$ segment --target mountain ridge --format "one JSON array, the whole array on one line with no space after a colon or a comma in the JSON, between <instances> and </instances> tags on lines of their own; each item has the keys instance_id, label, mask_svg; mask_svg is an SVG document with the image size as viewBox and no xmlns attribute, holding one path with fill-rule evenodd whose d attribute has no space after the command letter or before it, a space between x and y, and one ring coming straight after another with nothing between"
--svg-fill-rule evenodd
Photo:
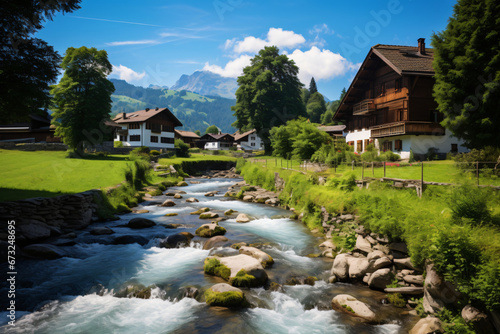
<instances>
[{"instance_id":1,"label":"mountain ridge","mask_svg":"<svg viewBox=\"0 0 500 334\"><path fill-rule=\"evenodd\" d=\"M226 98L235 99L235 93L238 87L236 79L232 78L227 78L215 73L207 71L195 71L192 75L183 74L174 85L169 88L173 90L185 90L197 93L206 96L218 96Z\"/></svg>"}]
</instances>

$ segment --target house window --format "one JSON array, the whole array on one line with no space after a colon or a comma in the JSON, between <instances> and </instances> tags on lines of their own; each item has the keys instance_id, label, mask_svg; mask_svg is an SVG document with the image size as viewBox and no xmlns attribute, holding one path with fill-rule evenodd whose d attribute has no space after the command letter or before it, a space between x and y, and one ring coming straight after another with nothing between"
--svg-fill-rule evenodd
<instances>
[{"instance_id":1,"label":"house window","mask_svg":"<svg viewBox=\"0 0 500 334\"><path fill-rule=\"evenodd\" d=\"M394 145L396 151L402 151L402 140L395 140Z\"/></svg>"},{"instance_id":2,"label":"house window","mask_svg":"<svg viewBox=\"0 0 500 334\"><path fill-rule=\"evenodd\" d=\"M457 153L458 151L458 144L451 144L451 152L453 153Z\"/></svg>"},{"instance_id":3,"label":"house window","mask_svg":"<svg viewBox=\"0 0 500 334\"><path fill-rule=\"evenodd\" d=\"M127 136L121 136L120 134L119 139L120 141L124 142L125 141L126 143L127 139Z\"/></svg>"},{"instance_id":4,"label":"house window","mask_svg":"<svg viewBox=\"0 0 500 334\"><path fill-rule=\"evenodd\" d=\"M133 141L136 142L141 140L140 137L140 135L130 135L130 141L133 142Z\"/></svg>"},{"instance_id":5,"label":"house window","mask_svg":"<svg viewBox=\"0 0 500 334\"><path fill-rule=\"evenodd\" d=\"M400 78L398 79L396 79L395 82L395 90L396 92L401 91L402 87L402 79Z\"/></svg>"},{"instance_id":6,"label":"house window","mask_svg":"<svg viewBox=\"0 0 500 334\"><path fill-rule=\"evenodd\" d=\"M385 95L386 93L386 83L384 82L385 83L381 83L380 90L381 90L381 94L379 95Z\"/></svg>"},{"instance_id":7,"label":"house window","mask_svg":"<svg viewBox=\"0 0 500 334\"><path fill-rule=\"evenodd\" d=\"M251 143L251 146L255 146L255 143Z\"/></svg>"},{"instance_id":8,"label":"house window","mask_svg":"<svg viewBox=\"0 0 500 334\"><path fill-rule=\"evenodd\" d=\"M383 151L392 151L392 141L385 141L383 144Z\"/></svg>"},{"instance_id":9,"label":"house window","mask_svg":"<svg viewBox=\"0 0 500 334\"><path fill-rule=\"evenodd\" d=\"M161 138L161 143L174 143L174 138L162 137Z\"/></svg>"},{"instance_id":10,"label":"house window","mask_svg":"<svg viewBox=\"0 0 500 334\"><path fill-rule=\"evenodd\" d=\"M354 141L349 141L348 144L350 146L354 146Z\"/></svg>"},{"instance_id":11,"label":"house window","mask_svg":"<svg viewBox=\"0 0 500 334\"><path fill-rule=\"evenodd\" d=\"M174 130L173 126L169 125L162 125L161 127L161 131L166 132L173 132Z\"/></svg>"},{"instance_id":12,"label":"house window","mask_svg":"<svg viewBox=\"0 0 500 334\"><path fill-rule=\"evenodd\" d=\"M358 140L357 143L357 147L356 151L358 152L362 152L363 150L363 142L362 140Z\"/></svg>"},{"instance_id":13,"label":"house window","mask_svg":"<svg viewBox=\"0 0 500 334\"><path fill-rule=\"evenodd\" d=\"M158 143L158 136L151 136L150 139L150 141L154 143Z\"/></svg>"},{"instance_id":14,"label":"house window","mask_svg":"<svg viewBox=\"0 0 500 334\"><path fill-rule=\"evenodd\" d=\"M367 147L369 144L370 139L369 141L369 139L365 139L364 142L364 147L365 151Z\"/></svg>"},{"instance_id":15,"label":"house window","mask_svg":"<svg viewBox=\"0 0 500 334\"><path fill-rule=\"evenodd\" d=\"M251 140L255 140L256 138L253 136L250 137Z\"/></svg>"},{"instance_id":16,"label":"house window","mask_svg":"<svg viewBox=\"0 0 500 334\"><path fill-rule=\"evenodd\" d=\"M140 123L130 123L129 125L129 129L140 129Z\"/></svg>"}]
</instances>

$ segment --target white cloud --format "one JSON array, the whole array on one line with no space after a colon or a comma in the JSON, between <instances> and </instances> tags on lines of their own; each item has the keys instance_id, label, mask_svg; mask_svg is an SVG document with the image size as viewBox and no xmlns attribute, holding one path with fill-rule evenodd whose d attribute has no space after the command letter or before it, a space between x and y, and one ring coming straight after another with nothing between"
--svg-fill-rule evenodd
<instances>
[{"instance_id":1,"label":"white cloud","mask_svg":"<svg viewBox=\"0 0 500 334\"><path fill-rule=\"evenodd\" d=\"M323 24L316 25L310 30L309 31L310 34L322 34L320 33L328 34L332 34L335 32L329 28L327 24L323 23Z\"/></svg>"},{"instance_id":2,"label":"white cloud","mask_svg":"<svg viewBox=\"0 0 500 334\"><path fill-rule=\"evenodd\" d=\"M144 78L146 74L145 71L141 73L136 72L129 68L120 64L119 66L112 65L113 70L111 74L110 75L126 81L128 82L137 81L138 81Z\"/></svg>"},{"instance_id":3,"label":"white cloud","mask_svg":"<svg viewBox=\"0 0 500 334\"><path fill-rule=\"evenodd\" d=\"M119 41L106 43L107 45L112 46L131 45L151 44L156 44L159 42L156 40L139 40L135 41Z\"/></svg>"},{"instance_id":4,"label":"white cloud","mask_svg":"<svg viewBox=\"0 0 500 334\"><path fill-rule=\"evenodd\" d=\"M227 63L224 68L217 65L211 65L207 62L202 70L212 72L220 75L224 77L231 77L235 78L243 74L243 68L250 65L250 61L252 57L247 55L241 55L241 56Z\"/></svg>"},{"instance_id":5,"label":"white cloud","mask_svg":"<svg viewBox=\"0 0 500 334\"><path fill-rule=\"evenodd\" d=\"M282 48L292 48L305 43L305 39L303 36L292 31L283 30L282 28L270 28L267 34L267 38L266 40L252 36L248 36L241 41L227 40L225 44L225 49L227 49L234 45L233 51L238 54L247 53L255 54L266 46L274 45L281 49Z\"/></svg>"},{"instance_id":6,"label":"white cloud","mask_svg":"<svg viewBox=\"0 0 500 334\"><path fill-rule=\"evenodd\" d=\"M321 50L314 45L309 51L296 50L292 53L288 55L289 58L294 60L299 69L299 78L303 84L308 84L312 76L317 80L328 80L336 77L345 75L347 72L356 70L359 68L359 64L353 64L339 54L326 49Z\"/></svg>"}]
</instances>

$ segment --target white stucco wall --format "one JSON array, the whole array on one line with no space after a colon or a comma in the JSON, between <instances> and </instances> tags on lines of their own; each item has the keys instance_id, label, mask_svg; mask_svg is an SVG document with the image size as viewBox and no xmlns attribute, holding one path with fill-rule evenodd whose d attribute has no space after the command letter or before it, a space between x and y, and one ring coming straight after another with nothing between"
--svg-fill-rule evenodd
<instances>
[{"instance_id":1,"label":"white stucco wall","mask_svg":"<svg viewBox=\"0 0 500 334\"><path fill-rule=\"evenodd\" d=\"M175 149L174 143L161 143L161 137L174 138L175 136L174 132L170 132L152 133L150 129L146 129L146 123L140 124L140 129L129 129L128 131L127 140L122 142L124 146L132 147L136 147L145 146L156 149ZM130 141L130 135L140 135L140 141ZM158 143L151 142L151 136L158 136ZM122 125L122 129L126 130L128 128L128 124ZM120 137L118 134L114 141L120 141Z\"/></svg>"},{"instance_id":2,"label":"white stucco wall","mask_svg":"<svg viewBox=\"0 0 500 334\"><path fill-rule=\"evenodd\" d=\"M372 138L371 137L371 130L368 130L364 129L362 130L356 130L352 132L348 132L346 138L346 142L353 141L354 143L354 151L360 153L362 153L362 151L358 152L357 149L357 141L362 139L363 143L363 151L364 149L364 140Z\"/></svg>"},{"instance_id":3,"label":"white stucco wall","mask_svg":"<svg viewBox=\"0 0 500 334\"><path fill-rule=\"evenodd\" d=\"M239 145L238 144L238 149L248 151L259 150L263 150L264 148L263 142L257 134L251 134L246 138L249 140L245 141L241 141Z\"/></svg>"}]
</instances>

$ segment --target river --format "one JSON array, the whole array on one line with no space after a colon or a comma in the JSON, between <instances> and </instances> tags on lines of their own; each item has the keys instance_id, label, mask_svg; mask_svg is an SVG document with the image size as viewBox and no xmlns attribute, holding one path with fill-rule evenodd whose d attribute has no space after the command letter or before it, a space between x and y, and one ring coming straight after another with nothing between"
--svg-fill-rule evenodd
<instances>
[{"instance_id":1,"label":"river","mask_svg":"<svg viewBox=\"0 0 500 334\"><path fill-rule=\"evenodd\" d=\"M292 212L279 208L222 197L229 187L241 179L188 179L188 187L171 188L167 191L184 190L183 199L174 199L177 205L173 207L161 207L149 201L141 204L137 209L149 209L150 213L121 215L118 221L94 224L87 230L77 232L76 245L62 247L68 256L54 260L23 260L18 262L18 273L16 285L16 327L7 326L7 313L3 311L0 332L17 333L244 333L407 333L412 317L401 315L401 310L389 305L383 305L379 302L385 295L362 286L341 283L327 284L332 261L325 258L311 258L306 255L320 252L318 246L322 240L315 236L299 221L288 219ZM234 310L209 306L195 299L184 297L186 287L195 287L201 291L224 280L203 274L203 262L207 256L215 254L238 254L228 245L239 242L255 243L274 258L275 264L266 270L271 280L283 284L292 276L316 276L318 280L315 285L284 285L282 291L271 291L258 288L244 291L253 308ZM252 216L256 219L246 224L236 223L234 218L218 223L227 230L228 246L204 251L201 244L208 239L195 237L189 247L170 249L157 247L160 239L182 231L194 233L197 227L207 222L189 213L205 206L220 214L229 208ZM347 315L331 310L331 299L338 293L347 293L369 304L385 320L383 325L366 325ZM149 299L115 297L116 292L131 284L156 285ZM158 225L151 228L135 230L119 226L138 216L154 220ZM114 245L111 240L124 235L140 235L149 241L145 244ZM99 226L108 226L116 232L111 235L92 236L88 231ZM166 229L163 224L183 224L178 229ZM205 192L218 190L219 194L212 197L204 197ZM185 203L188 197L196 197L199 203ZM157 196L153 201L162 202L167 196ZM6 297L6 287L2 286L0 293ZM164 216L168 213L178 213L178 216Z\"/></svg>"}]
</instances>

